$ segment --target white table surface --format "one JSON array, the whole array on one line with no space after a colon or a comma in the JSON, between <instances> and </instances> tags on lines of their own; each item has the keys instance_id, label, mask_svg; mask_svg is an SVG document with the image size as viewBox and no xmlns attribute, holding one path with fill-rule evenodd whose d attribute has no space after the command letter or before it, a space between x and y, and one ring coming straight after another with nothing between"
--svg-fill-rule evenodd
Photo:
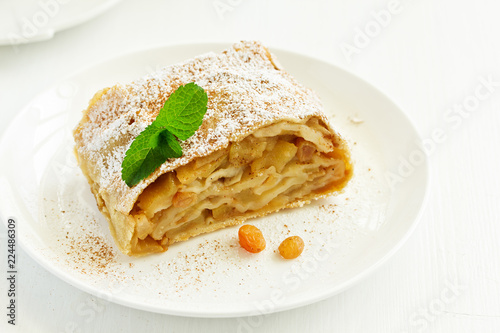
<instances>
[{"instance_id":1,"label":"white table surface","mask_svg":"<svg viewBox=\"0 0 500 333\"><path fill-rule=\"evenodd\" d=\"M500 3L492 0L399 0L316 1L274 0L167 1L163 0L136 1L127 0L100 16L75 28L59 33L50 41L14 47L0 46L0 134L16 113L38 93L77 70L121 54L158 45L207 41L229 43L243 39L259 39L269 46L307 54L342 66L373 83L397 102L414 122L423 138L430 138L435 129L443 129L448 137L430 154L431 170L431 186L428 201L418 226L409 240L386 264L356 286L327 300L301 308L255 318L251 321L254 332L500 332L500 162L498 145L500 141ZM5 310L0 311L0 332L247 332L242 318L220 319L185 318L144 312L98 299L63 282L33 261L21 249L18 253L18 315L16 328L6 326ZM482 81L489 78L494 82L490 93L469 111L465 111L454 127L444 118L454 107L471 101ZM378 32L374 14L388 8L394 12ZM5 267L5 228L1 225L1 266ZM5 280L2 275L0 303L3 310L7 299ZM371 36L364 40L358 31L370 28ZM214 6L223 4L227 10L219 16ZM349 57L346 50L356 51Z\"/></svg>"}]
</instances>

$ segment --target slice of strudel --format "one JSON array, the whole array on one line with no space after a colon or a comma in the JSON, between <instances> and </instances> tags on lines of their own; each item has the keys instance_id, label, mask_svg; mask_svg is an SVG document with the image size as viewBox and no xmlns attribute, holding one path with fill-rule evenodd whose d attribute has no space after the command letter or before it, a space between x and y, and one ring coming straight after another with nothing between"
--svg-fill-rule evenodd
<instances>
[{"instance_id":1,"label":"slice of strudel","mask_svg":"<svg viewBox=\"0 0 500 333\"><path fill-rule=\"evenodd\" d=\"M90 185L99 209L107 219L113 236L120 250L127 255L140 255L165 251L169 245L197 235L240 223L250 218L261 216L285 208L296 207L343 189L353 173L346 143L329 124L318 98L313 91L299 84L291 75L284 71L273 55L258 42L241 42L218 54L211 53L165 68L126 85L119 84L102 90L93 97L74 133L77 160ZM201 125L194 135L180 143L183 153L180 158L170 158L147 177L131 188L121 178L121 168L125 155L133 140L155 119L165 102L176 89L192 82L202 87L208 96L207 109Z\"/></svg>"}]
</instances>

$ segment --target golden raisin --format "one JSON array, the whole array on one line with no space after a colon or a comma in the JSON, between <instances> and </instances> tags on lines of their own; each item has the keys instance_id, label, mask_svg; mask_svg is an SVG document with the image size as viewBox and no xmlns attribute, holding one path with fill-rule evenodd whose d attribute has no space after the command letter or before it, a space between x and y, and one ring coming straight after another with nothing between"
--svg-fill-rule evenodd
<instances>
[{"instance_id":1,"label":"golden raisin","mask_svg":"<svg viewBox=\"0 0 500 333\"><path fill-rule=\"evenodd\" d=\"M266 243L261 231L256 227L252 225L243 225L239 230L238 234L239 240L240 245L246 250L252 253L256 253L260 252L265 249Z\"/></svg>"},{"instance_id":2,"label":"golden raisin","mask_svg":"<svg viewBox=\"0 0 500 333\"><path fill-rule=\"evenodd\" d=\"M296 139L295 143L298 148L297 152L297 156L300 162L308 162L312 159L314 154L316 151L316 147L311 142L307 141L300 137Z\"/></svg>"},{"instance_id":3,"label":"golden raisin","mask_svg":"<svg viewBox=\"0 0 500 333\"><path fill-rule=\"evenodd\" d=\"M300 236L292 236L287 238L280 244L280 245L278 249L282 257L286 259L294 259L298 257L302 252L304 248L304 243Z\"/></svg>"}]
</instances>

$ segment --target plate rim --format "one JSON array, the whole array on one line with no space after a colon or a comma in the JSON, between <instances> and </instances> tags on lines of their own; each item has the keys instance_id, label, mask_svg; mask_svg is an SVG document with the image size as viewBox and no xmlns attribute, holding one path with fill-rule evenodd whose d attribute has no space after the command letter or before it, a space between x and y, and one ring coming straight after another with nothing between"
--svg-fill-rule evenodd
<instances>
[{"instance_id":1,"label":"plate rim","mask_svg":"<svg viewBox=\"0 0 500 333\"><path fill-rule=\"evenodd\" d=\"M223 313L206 309L196 309L190 312L184 310L168 309L143 303L139 303L120 298L115 295L95 289L89 284L73 277L60 267L52 265L50 261L45 261L44 256L38 253L18 237L19 244L26 253L39 265L61 280L85 292L108 301L135 309L157 313L186 317L213 318L231 318L263 315L280 312L300 307L321 301L343 292L349 288L354 286L366 278L388 261L406 242L414 232L421 219L428 200L430 189L430 169L429 156L424 153L424 162L417 167L422 168L425 179L423 195L420 199L418 210L408 228L386 253L353 277L320 295L315 294L311 297L304 297L299 300L284 303L269 311L261 311L252 306L245 310L237 310ZM165 49L183 47L193 47L218 49L230 46L233 42L185 42L155 45L116 55L95 62L76 70L34 96L9 123L0 138L0 150L4 145L8 131L14 122L26 112L31 102L62 83L70 79L83 74L91 69L117 59L136 56L142 53L158 51L160 49ZM421 136L413 122L398 104L386 94L367 80L337 64L306 54L281 48L269 47L270 51L297 57L302 57L325 66L333 67L363 83L394 106L414 132L419 144L423 142ZM0 211L0 216L4 225L9 217ZM4 169L0 165L0 170Z\"/></svg>"},{"instance_id":2,"label":"plate rim","mask_svg":"<svg viewBox=\"0 0 500 333\"><path fill-rule=\"evenodd\" d=\"M23 45L40 42L51 40L55 35L55 34L82 24L104 13L114 6L123 1L121 0L107 0L101 2L95 6L90 8L84 12L74 16L69 19L65 19L54 25L50 25L32 37L20 41L16 43L12 43L5 33L5 35L0 35L0 46L14 46Z\"/></svg>"}]
</instances>

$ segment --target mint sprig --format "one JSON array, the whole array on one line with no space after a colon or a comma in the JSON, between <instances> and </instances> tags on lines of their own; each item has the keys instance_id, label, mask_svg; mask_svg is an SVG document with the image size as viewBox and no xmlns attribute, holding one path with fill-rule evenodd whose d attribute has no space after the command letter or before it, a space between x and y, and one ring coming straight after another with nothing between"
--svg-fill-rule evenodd
<instances>
[{"instance_id":1,"label":"mint sprig","mask_svg":"<svg viewBox=\"0 0 500 333\"><path fill-rule=\"evenodd\" d=\"M157 117L147 128L136 137L127 151L124 159L122 163L122 178L129 187L132 187L151 174L169 158L177 158L182 156L182 149L177 139L181 140L185 140L192 136L202 124L203 118L207 110L207 106L208 98L203 89L194 83L190 83L180 87L169 97L160 111Z\"/></svg>"}]
</instances>

